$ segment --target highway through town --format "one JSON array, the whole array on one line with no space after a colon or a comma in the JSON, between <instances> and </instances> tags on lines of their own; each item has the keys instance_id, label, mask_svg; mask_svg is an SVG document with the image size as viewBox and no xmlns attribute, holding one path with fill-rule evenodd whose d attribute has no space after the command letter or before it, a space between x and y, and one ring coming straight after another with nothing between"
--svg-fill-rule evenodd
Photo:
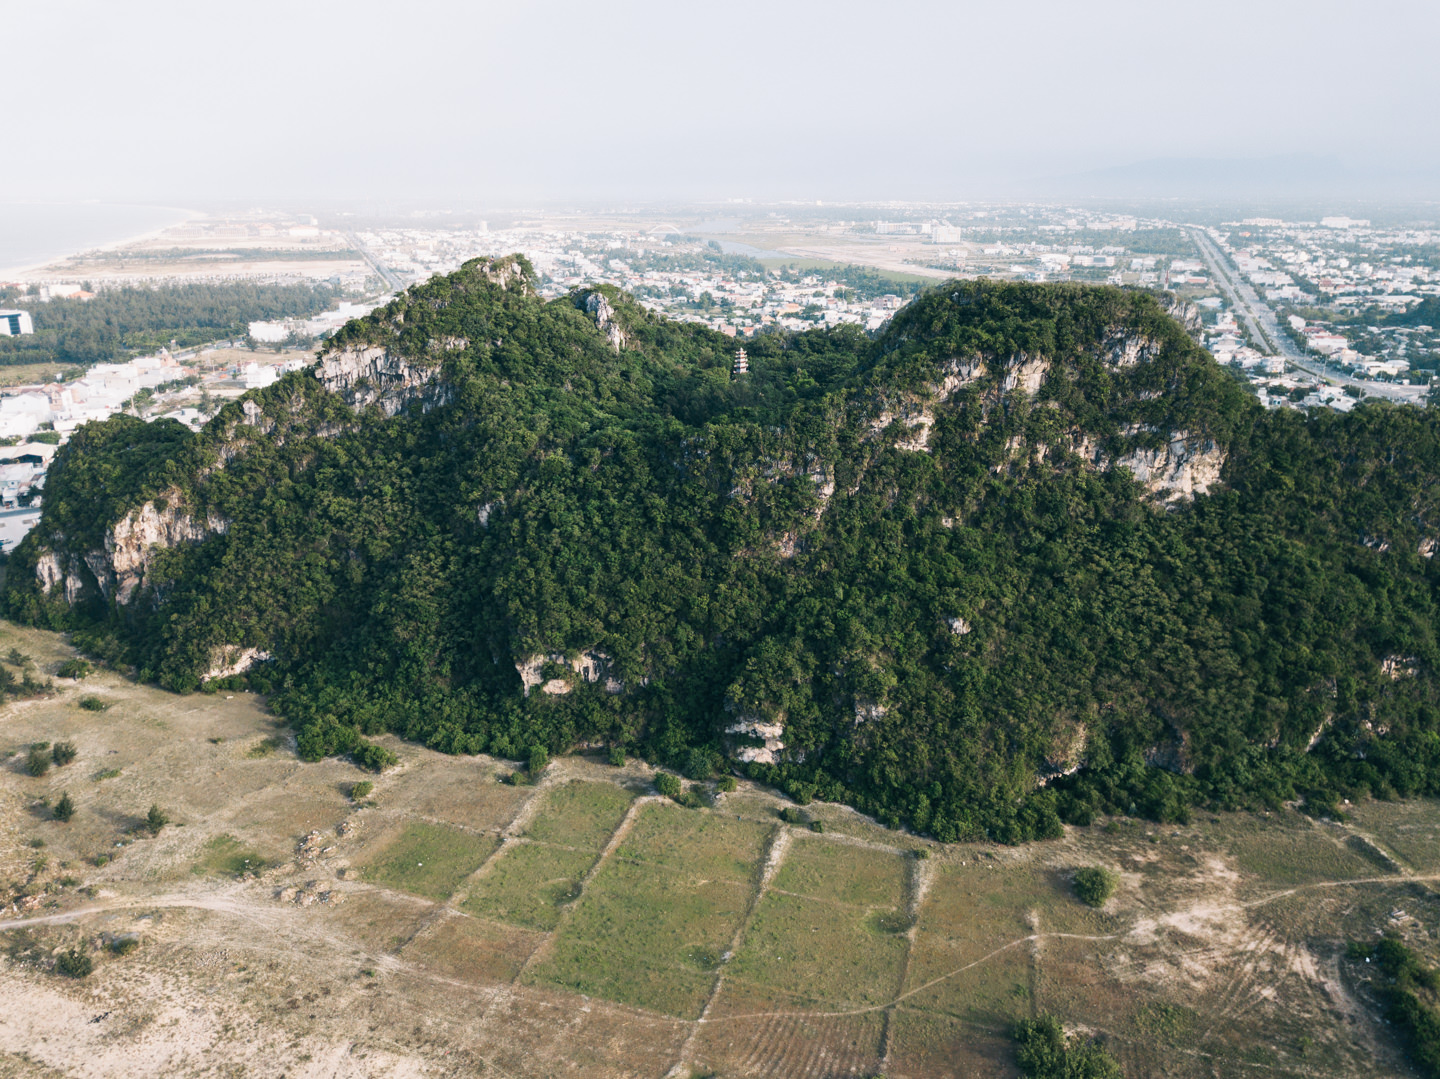
<instances>
[{"instance_id":1,"label":"highway through town","mask_svg":"<svg viewBox=\"0 0 1440 1079\"><path fill-rule=\"evenodd\" d=\"M1424 404L1428 387L1399 385L1357 379L1330 368L1321 361L1305 356L1281 329L1273 309L1240 274L1204 227L1186 226L1208 266L1216 283L1229 301L1237 317L1245 324L1256 347L1262 352L1283 357L1286 363L1331 384L1359 387L1369 396L1386 398L1404 403Z\"/></svg>"},{"instance_id":2,"label":"highway through town","mask_svg":"<svg viewBox=\"0 0 1440 1079\"><path fill-rule=\"evenodd\" d=\"M352 247L370 266L381 278L389 289L399 292L404 290L405 284L398 276L373 255L353 232L347 230L345 237Z\"/></svg>"}]
</instances>

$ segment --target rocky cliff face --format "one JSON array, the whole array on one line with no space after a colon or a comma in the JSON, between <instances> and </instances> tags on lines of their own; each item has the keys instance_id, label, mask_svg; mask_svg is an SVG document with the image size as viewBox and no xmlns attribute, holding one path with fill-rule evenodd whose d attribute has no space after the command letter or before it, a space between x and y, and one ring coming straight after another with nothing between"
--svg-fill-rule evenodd
<instances>
[{"instance_id":1,"label":"rocky cliff face","mask_svg":"<svg viewBox=\"0 0 1440 1079\"><path fill-rule=\"evenodd\" d=\"M88 570L102 596L122 605L128 604L137 590L145 584L156 551L189 543L196 543L226 531L229 522L217 516L198 521L184 506L177 492L171 492L171 498L149 501L129 513L108 530L101 548L82 553L47 551L36 561L36 576L46 596L63 584L65 600L72 604L81 597L87 584L81 565Z\"/></svg>"},{"instance_id":2,"label":"rocky cliff face","mask_svg":"<svg viewBox=\"0 0 1440 1079\"><path fill-rule=\"evenodd\" d=\"M439 379L441 369L438 363L418 363L381 346L357 347L351 346L322 355L313 371L326 390L339 396L357 410L376 405L388 416L395 415L411 402L418 399L427 410L448 401L448 388Z\"/></svg>"},{"instance_id":3,"label":"rocky cliff face","mask_svg":"<svg viewBox=\"0 0 1440 1079\"><path fill-rule=\"evenodd\" d=\"M614 309L604 294L598 291L584 294L583 309L594 321L597 327L606 337L611 346L618 352L625 345L626 337L616 318Z\"/></svg>"},{"instance_id":4,"label":"rocky cliff face","mask_svg":"<svg viewBox=\"0 0 1440 1079\"><path fill-rule=\"evenodd\" d=\"M1167 445L1154 449L1138 449L1115 460L1109 467L1127 467L1149 492L1164 501L1191 500L1197 495L1206 494L1219 480L1226 456L1213 439L1177 431L1171 433Z\"/></svg>"}]
</instances>

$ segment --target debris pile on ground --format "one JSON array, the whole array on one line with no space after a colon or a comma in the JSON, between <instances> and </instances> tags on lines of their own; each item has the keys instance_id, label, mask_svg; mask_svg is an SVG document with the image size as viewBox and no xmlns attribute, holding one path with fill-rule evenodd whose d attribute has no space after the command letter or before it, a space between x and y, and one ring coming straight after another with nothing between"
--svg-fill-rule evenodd
<instances>
[{"instance_id":1,"label":"debris pile on ground","mask_svg":"<svg viewBox=\"0 0 1440 1079\"><path fill-rule=\"evenodd\" d=\"M291 903L302 906L310 906L318 903L336 905L344 902L344 892L322 889L320 881L311 881L302 886L289 886L278 891L275 896L279 901Z\"/></svg>"}]
</instances>

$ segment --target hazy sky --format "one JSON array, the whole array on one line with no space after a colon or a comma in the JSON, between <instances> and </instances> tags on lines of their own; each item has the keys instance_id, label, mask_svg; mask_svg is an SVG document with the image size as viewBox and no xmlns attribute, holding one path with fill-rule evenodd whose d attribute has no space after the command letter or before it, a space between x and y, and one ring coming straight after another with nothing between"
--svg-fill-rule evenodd
<instances>
[{"instance_id":1,"label":"hazy sky","mask_svg":"<svg viewBox=\"0 0 1440 1079\"><path fill-rule=\"evenodd\" d=\"M1427 185L1440 171L1440 94L1434 66L1440 35L1440 4L1434 0L1266 2L894 2L511 2L247 0L244 4L76 0L6 5L1 94L12 117L0 177L0 199L393 199L515 204L557 199L706 198L957 198L992 196L1043 179L1160 158L1314 157L1316 173L1338 168L1362 186L1400 174ZM1281 169L1304 172L1313 164L1292 159Z\"/></svg>"}]
</instances>

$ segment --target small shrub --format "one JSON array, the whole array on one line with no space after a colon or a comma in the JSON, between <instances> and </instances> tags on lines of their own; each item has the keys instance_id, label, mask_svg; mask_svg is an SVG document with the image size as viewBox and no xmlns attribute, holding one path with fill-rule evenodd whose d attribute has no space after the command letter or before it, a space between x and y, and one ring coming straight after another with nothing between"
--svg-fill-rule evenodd
<instances>
[{"instance_id":1,"label":"small shrub","mask_svg":"<svg viewBox=\"0 0 1440 1079\"><path fill-rule=\"evenodd\" d=\"M45 841L38 837L30 839L29 846L33 849L43 849L46 845Z\"/></svg>"},{"instance_id":2,"label":"small shrub","mask_svg":"<svg viewBox=\"0 0 1440 1079\"><path fill-rule=\"evenodd\" d=\"M107 852L102 852L93 856L91 863L96 867L102 867L113 861L113 856Z\"/></svg>"},{"instance_id":3,"label":"small shrub","mask_svg":"<svg viewBox=\"0 0 1440 1079\"><path fill-rule=\"evenodd\" d=\"M914 850L914 857L918 860L928 859L930 855L928 848L921 847Z\"/></svg>"},{"instance_id":4,"label":"small shrub","mask_svg":"<svg viewBox=\"0 0 1440 1079\"><path fill-rule=\"evenodd\" d=\"M12 647L8 652L6 656L6 661L13 665L23 667L29 665L32 661L30 657L16 648Z\"/></svg>"},{"instance_id":5,"label":"small shrub","mask_svg":"<svg viewBox=\"0 0 1440 1079\"><path fill-rule=\"evenodd\" d=\"M117 956L125 956L138 949L140 942L138 938L133 936L125 936L113 939L108 946L110 951Z\"/></svg>"},{"instance_id":6,"label":"small shrub","mask_svg":"<svg viewBox=\"0 0 1440 1079\"><path fill-rule=\"evenodd\" d=\"M28 754L24 768L29 776L38 778L44 775L48 770L51 764L51 757L44 749L38 748L38 744L31 747Z\"/></svg>"},{"instance_id":7,"label":"small shrub","mask_svg":"<svg viewBox=\"0 0 1440 1079\"><path fill-rule=\"evenodd\" d=\"M530 748L528 756L527 769L532 777L538 777L548 766L550 762L549 754L545 747L536 745Z\"/></svg>"},{"instance_id":8,"label":"small shrub","mask_svg":"<svg viewBox=\"0 0 1440 1079\"><path fill-rule=\"evenodd\" d=\"M378 773L398 763L398 757L391 751L382 746L366 742L361 742L352 753L352 757L359 766Z\"/></svg>"},{"instance_id":9,"label":"small shrub","mask_svg":"<svg viewBox=\"0 0 1440 1079\"><path fill-rule=\"evenodd\" d=\"M56 671L57 676L76 680L83 679L91 673L91 665L85 660L78 658L71 658L60 664Z\"/></svg>"},{"instance_id":10,"label":"small shrub","mask_svg":"<svg viewBox=\"0 0 1440 1079\"><path fill-rule=\"evenodd\" d=\"M95 712L102 712L107 710L111 706L103 698L96 695L91 694L81 697L77 703L84 710Z\"/></svg>"},{"instance_id":11,"label":"small shrub","mask_svg":"<svg viewBox=\"0 0 1440 1079\"><path fill-rule=\"evenodd\" d=\"M78 878L72 875L67 875L57 879L56 883L59 887L66 888L74 888L78 886L80 882ZM69 863L62 863L63 866Z\"/></svg>"},{"instance_id":12,"label":"small shrub","mask_svg":"<svg viewBox=\"0 0 1440 1079\"><path fill-rule=\"evenodd\" d=\"M72 762L77 755L77 749L73 742L58 742L53 747L51 753L54 764L59 767L65 766Z\"/></svg>"},{"instance_id":13,"label":"small shrub","mask_svg":"<svg viewBox=\"0 0 1440 1079\"><path fill-rule=\"evenodd\" d=\"M725 775L720 778L716 785L717 791L721 793L729 793L737 790L737 783L736 778L732 775Z\"/></svg>"},{"instance_id":14,"label":"small shrub","mask_svg":"<svg viewBox=\"0 0 1440 1079\"><path fill-rule=\"evenodd\" d=\"M157 804L152 804L147 814L145 828L153 835L158 835L165 825L169 823L169 818Z\"/></svg>"},{"instance_id":15,"label":"small shrub","mask_svg":"<svg viewBox=\"0 0 1440 1079\"><path fill-rule=\"evenodd\" d=\"M349 793L352 800L359 801L369 796L373 789L373 783L370 781L359 781L352 785Z\"/></svg>"},{"instance_id":16,"label":"small shrub","mask_svg":"<svg viewBox=\"0 0 1440 1079\"><path fill-rule=\"evenodd\" d=\"M276 737L268 737L253 745L246 753L246 757L250 759L260 759L272 755L281 744Z\"/></svg>"},{"instance_id":17,"label":"small shrub","mask_svg":"<svg viewBox=\"0 0 1440 1079\"><path fill-rule=\"evenodd\" d=\"M52 810L54 818L62 822L69 822L75 814L75 806L69 794L65 791Z\"/></svg>"},{"instance_id":18,"label":"small shrub","mask_svg":"<svg viewBox=\"0 0 1440 1079\"><path fill-rule=\"evenodd\" d=\"M94 778L96 781L100 781L117 777L122 774L120 769L116 768L112 768L99 771Z\"/></svg>"},{"instance_id":19,"label":"small shrub","mask_svg":"<svg viewBox=\"0 0 1440 1079\"><path fill-rule=\"evenodd\" d=\"M781 820L791 824L804 825L811 823L809 815L797 807L789 806L781 809L778 814Z\"/></svg>"},{"instance_id":20,"label":"small shrub","mask_svg":"<svg viewBox=\"0 0 1440 1079\"><path fill-rule=\"evenodd\" d=\"M707 804L705 799L694 786L686 789L675 799L680 805L694 809L702 808Z\"/></svg>"},{"instance_id":21,"label":"small shrub","mask_svg":"<svg viewBox=\"0 0 1440 1079\"><path fill-rule=\"evenodd\" d=\"M504 784L515 786L522 786L525 782L525 775L518 771L514 771L499 776L499 781Z\"/></svg>"},{"instance_id":22,"label":"small shrub","mask_svg":"<svg viewBox=\"0 0 1440 1079\"><path fill-rule=\"evenodd\" d=\"M679 797L682 792L682 784L680 778L670 773L659 773L655 778L655 789L663 796L674 799Z\"/></svg>"},{"instance_id":23,"label":"small shrub","mask_svg":"<svg viewBox=\"0 0 1440 1079\"><path fill-rule=\"evenodd\" d=\"M696 747L691 749L688 753L682 770L686 776L694 780L703 781L711 779L717 771L717 756L712 750Z\"/></svg>"},{"instance_id":24,"label":"small shrub","mask_svg":"<svg viewBox=\"0 0 1440 1079\"><path fill-rule=\"evenodd\" d=\"M93 961L88 955L76 948L71 948L57 956L55 966L56 972L66 977L79 979L88 976L93 970Z\"/></svg>"},{"instance_id":25,"label":"small shrub","mask_svg":"<svg viewBox=\"0 0 1440 1079\"><path fill-rule=\"evenodd\" d=\"M1077 897L1086 904L1096 908L1102 907L1113 894L1118 886L1119 881L1116 873L1101 867L1085 867L1076 871L1074 878L1074 890Z\"/></svg>"},{"instance_id":26,"label":"small shrub","mask_svg":"<svg viewBox=\"0 0 1440 1079\"><path fill-rule=\"evenodd\" d=\"M623 767L626 763L626 752L624 747L616 745L610 748L607 759L609 764L616 767Z\"/></svg>"},{"instance_id":27,"label":"small shrub","mask_svg":"<svg viewBox=\"0 0 1440 1079\"><path fill-rule=\"evenodd\" d=\"M823 821L817 819L809 821L809 828L812 832L819 833L823 833L825 830L825 826Z\"/></svg>"}]
</instances>

